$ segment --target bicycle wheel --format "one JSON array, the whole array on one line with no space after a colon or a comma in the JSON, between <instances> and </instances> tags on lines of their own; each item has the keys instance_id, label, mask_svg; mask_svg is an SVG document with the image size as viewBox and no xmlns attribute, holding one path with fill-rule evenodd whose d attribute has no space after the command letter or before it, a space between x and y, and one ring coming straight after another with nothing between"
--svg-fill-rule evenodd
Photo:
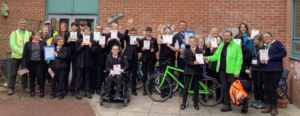
<instances>
[{"instance_id":1,"label":"bicycle wheel","mask_svg":"<svg viewBox=\"0 0 300 116\"><path fill-rule=\"evenodd\" d=\"M142 81L143 75L142 71L139 71L138 73L138 77L136 79L136 84L137 82L136 89L142 88L141 87L143 86L143 82Z\"/></svg>"},{"instance_id":2,"label":"bicycle wheel","mask_svg":"<svg viewBox=\"0 0 300 116\"><path fill-rule=\"evenodd\" d=\"M286 93L288 88L287 84L281 88L284 90L282 92L280 88L277 88L278 97L281 98L285 95L283 94Z\"/></svg>"},{"instance_id":3,"label":"bicycle wheel","mask_svg":"<svg viewBox=\"0 0 300 116\"><path fill-rule=\"evenodd\" d=\"M178 88L179 85L177 84L179 83L173 80L171 81L172 83L172 88L173 88L172 92L175 93ZM161 92L158 88L154 88L158 91L157 92L161 93ZM162 73L157 73L161 75L159 76L163 76L163 74ZM178 77L174 74L173 76L178 79ZM167 75L166 79L167 77L170 81L171 80Z\"/></svg>"},{"instance_id":4,"label":"bicycle wheel","mask_svg":"<svg viewBox=\"0 0 300 116\"><path fill-rule=\"evenodd\" d=\"M171 96L172 86L170 79L166 78L165 79L162 86L159 89L158 86L160 85L163 78L163 75L159 74L153 74L155 75L151 75L147 80L146 83L145 87L146 85L146 90L148 95L153 101L160 102L166 101ZM164 91L160 93L156 90L156 87L159 91ZM162 93L164 94L161 94Z\"/></svg>"},{"instance_id":5,"label":"bicycle wheel","mask_svg":"<svg viewBox=\"0 0 300 116\"><path fill-rule=\"evenodd\" d=\"M200 94L198 95L198 99L199 103L205 106L212 107L218 104L222 101L223 95L223 93L221 85L216 79L210 77L206 77L206 78L200 80L199 82L202 82L207 88L208 94ZM199 86L199 90L204 90L204 89L200 84Z\"/></svg>"}]
</instances>

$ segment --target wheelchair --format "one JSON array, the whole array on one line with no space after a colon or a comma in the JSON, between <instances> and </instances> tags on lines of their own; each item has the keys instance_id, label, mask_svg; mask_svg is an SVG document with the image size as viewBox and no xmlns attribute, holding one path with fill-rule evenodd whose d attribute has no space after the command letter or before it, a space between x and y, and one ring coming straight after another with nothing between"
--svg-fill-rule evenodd
<instances>
[{"instance_id":1,"label":"wheelchair","mask_svg":"<svg viewBox=\"0 0 300 116\"><path fill-rule=\"evenodd\" d=\"M121 98L120 100L115 100L118 101L123 101L124 103L125 108L127 105L131 100L131 91L132 87L129 76L129 73L125 71L121 74L123 77L122 84L120 92ZM112 84L112 90L110 95L109 100L106 100L102 98L104 97L107 92L107 78L105 78L105 80L102 84L101 94L100 99L100 106L103 106L103 102L106 101L114 101L114 98L117 96L113 94L117 93L116 92L116 90L117 82L115 77ZM107 77L108 77L108 73L105 69L103 72L106 76Z\"/></svg>"}]
</instances>

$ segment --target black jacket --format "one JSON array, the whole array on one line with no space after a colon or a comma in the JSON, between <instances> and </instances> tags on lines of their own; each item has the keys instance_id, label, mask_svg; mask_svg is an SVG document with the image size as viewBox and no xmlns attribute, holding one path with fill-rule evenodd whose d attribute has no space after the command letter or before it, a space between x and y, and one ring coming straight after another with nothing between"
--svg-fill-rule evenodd
<instances>
[{"instance_id":1,"label":"black jacket","mask_svg":"<svg viewBox=\"0 0 300 116\"><path fill-rule=\"evenodd\" d=\"M105 53L107 48L106 44L104 48L101 47L101 45L99 45L99 41L97 44L96 42L96 49L94 57L94 61L96 62L96 65L105 64L106 54ZM107 36L104 34L100 35L103 36ZM107 42L107 38L106 41L104 42Z\"/></svg>"},{"instance_id":2,"label":"black jacket","mask_svg":"<svg viewBox=\"0 0 300 116\"><path fill-rule=\"evenodd\" d=\"M114 63L112 58L112 54L107 55L106 66L106 71L110 72L110 70L113 70L113 65L118 64L122 65L121 66L121 69L125 70L124 71L128 69L129 68L129 64L127 60L128 59L124 57L124 54L123 56L120 52L117 57L117 63Z\"/></svg>"},{"instance_id":3,"label":"black jacket","mask_svg":"<svg viewBox=\"0 0 300 116\"><path fill-rule=\"evenodd\" d=\"M244 79L248 79L249 77L249 76L245 71L247 68L248 70L248 64L249 52L249 48L247 46L243 45L241 46L243 55L243 60L242 67L240 73L240 77L242 77Z\"/></svg>"},{"instance_id":4,"label":"black jacket","mask_svg":"<svg viewBox=\"0 0 300 116\"><path fill-rule=\"evenodd\" d=\"M63 46L62 46L58 52L57 52L57 48L55 48L55 53L56 51L57 53L57 55L55 59L56 60L51 60L48 68L56 69L65 68L67 67L67 62L66 64L67 60L68 52L69 51L67 47Z\"/></svg>"},{"instance_id":5,"label":"black jacket","mask_svg":"<svg viewBox=\"0 0 300 116\"><path fill-rule=\"evenodd\" d=\"M76 41L72 41L68 42L68 40L70 36L70 32L66 32L68 33L65 33L64 38L64 46L68 48L68 60L70 56L76 56L77 58L76 45ZM78 40L83 38L83 37L80 31L79 32L78 30L77 35Z\"/></svg>"},{"instance_id":6,"label":"black jacket","mask_svg":"<svg viewBox=\"0 0 300 116\"><path fill-rule=\"evenodd\" d=\"M92 68L93 66L93 61L94 57L93 59L97 46L96 48L96 42L94 41L92 36L90 36L90 41L92 44L90 48L88 45L81 46L82 42L83 44L83 39L81 39L77 40L76 45L76 47L78 54L76 65L77 68Z\"/></svg>"},{"instance_id":7,"label":"black jacket","mask_svg":"<svg viewBox=\"0 0 300 116\"><path fill-rule=\"evenodd\" d=\"M33 45L32 41L27 41L29 42L26 42L23 50L22 61L21 68L23 69L25 68L29 69L30 62L32 50L32 43ZM46 66L46 61L44 59L44 46L47 46L47 43L44 41L39 40L39 44L38 44L40 47L40 55L43 71L46 68L48 68L44 66Z\"/></svg>"},{"instance_id":8,"label":"black jacket","mask_svg":"<svg viewBox=\"0 0 300 116\"><path fill-rule=\"evenodd\" d=\"M252 65L249 66L251 66L251 70L260 71L262 70L262 65L260 59L260 55L259 51L260 49L257 45L253 45L251 48L250 58L250 62L248 62ZM253 60L257 60L257 64L252 64L252 59ZM255 58L255 54L256 52L257 56ZM254 47L256 47L255 51L254 48Z\"/></svg>"},{"instance_id":9,"label":"black jacket","mask_svg":"<svg viewBox=\"0 0 300 116\"><path fill-rule=\"evenodd\" d=\"M140 40L139 41L140 48L139 48L142 54L141 60L143 61L141 62L146 62L148 57L150 56L155 63L157 60L156 54L159 50L157 42L157 39L152 37L151 38L150 45L150 49L148 50L142 51L142 49L144 46L144 41L148 39L146 37ZM154 52L151 52L152 47L154 50Z\"/></svg>"},{"instance_id":10,"label":"black jacket","mask_svg":"<svg viewBox=\"0 0 300 116\"><path fill-rule=\"evenodd\" d=\"M203 73L203 64L195 65L194 66L194 61L196 61L196 57L195 56L191 50L191 49L192 48L188 49L184 52L184 59L185 65L184 74L187 75L202 75ZM199 47L196 47L195 52L195 54L202 54L203 52L203 50L200 50Z\"/></svg>"},{"instance_id":11,"label":"black jacket","mask_svg":"<svg viewBox=\"0 0 300 116\"><path fill-rule=\"evenodd\" d=\"M117 36L120 40L121 44L121 46L119 45L116 39L111 40L107 45L106 54L109 54L111 51L111 47L112 49L113 45L118 45L123 48L122 49L124 48L124 35L122 33L118 32ZM109 37L110 38L111 37L111 33L107 33L109 34L106 34L106 44Z\"/></svg>"},{"instance_id":12,"label":"black jacket","mask_svg":"<svg viewBox=\"0 0 300 116\"><path fill-rule=\"evenodd\" d=\"M124 34L124 39L126 42L126 47L123 54L125 57L126 55L128 60L134 59L138 59L138 52L140 52L140 45L138 48L137 45L130 45L130 36L128 36L129 31L127 28ZM138 37L136 41L140 41L138 39Z\"/></svg>"}]
</instances>

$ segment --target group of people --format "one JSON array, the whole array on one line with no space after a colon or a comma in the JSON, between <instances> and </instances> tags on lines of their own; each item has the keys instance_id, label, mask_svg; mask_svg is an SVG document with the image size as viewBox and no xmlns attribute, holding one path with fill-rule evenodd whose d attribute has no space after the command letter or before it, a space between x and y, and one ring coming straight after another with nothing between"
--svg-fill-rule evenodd
<instances>
[{"instance_id":1,"label":"group of people","mask_svg":"<svg viewBox=\"0 0 300 116\"><path fill-rule=\"evenodd\" d=\"M29 92L31 97L35 97L35 77L40 90L40 97L44 97L44 89L46 78L52 87L50 99L54 99L58 93L59 95L58 99L62 99L70 92L71 96L81 99L79 91L81 88L85 92L85 96L91 99L93 93L101 94L101 90L102 82L107 78L107 91L103 98L108 99L111 94L116 95L115 99L120 99L120 92L123 76L114 73L114 65L120 65L120 72L129 71L131 74L132 94L137 95L136 88L136 84L138 60L142 61L143 83L147 81L147 74L153 74L155 65L158 60L161 72L165 70L166 66L160 64L170 59L169 65L174 67L177 60L177 68L184 70L184 72L179 74L178 80L188 86L192 80L192 85L196 92L199 88L198 81L206 76L202 74L207 71L207 75L216 79L221 83L224 97L222 102L225 106L221 110L222 112L231 111L231 102L229 94L229 87L238 77L250 80L249 72L253 81L255 101L251 106L260 109L266 108L261 113L270 113L275 116L278 113L277 108L277 86L283 72L283 64L282 60L287 54L283 45L280 41L272 39L272 34L268 32L251 37L247 24L243 23L239 26L239 34L234 37L231 31L225 31L221 37L217 28L213 28L210 35L217 41L218 47L212 47L211 41L205 42L204 38L189 37L189 40L185 40L184 31L187 31L187 22L183 21L179 22L179 32L173 36L172 43L164 43L162 35L172 35L172 29L166 26L162 31L158 30L156 38L152 36L153 31L151 27L145 28L146 37L130 42L130 36L137 36L137 29L132 28L132 24L127 24L128 27L123 34L117 31L117 37L112 38L111 33L104 34L102 25L96 25L95 32L100 32L105 38L105 44L100 44L99 40L94 40L94 35L85 20L80 21L79 25L74 21L71 25L71 29L69 32L67 23L61 23L58 31L53 30L50 21L46 21L44 26L40 32L32 30L31 34L25 29L27 20L19 19L19 28L11 33L10 44L12 51L12 63L11 74L9 78L9 88L8 95L14 94L14 88L19 65L23 69L29 69L30 85L29 89L27 82L28 74L22 74L22 85L24 92ZM50 46L55 45L55 60L47 61L44 60L44 46ZM181 88L182 99L181 110L186 109L186 104L188 92L188 88ZM260 49L268 50L268 59L260 59ZM195 54L203 54L203 59L209 63L200 64L196 59ZM116 93L112 93L111 83L115 77L117 81ZM194 109L199 110L197 94L194 95ZM116 22L111 23L111 30L118 31L119 24ZM144 48L144 41L149 41L150 45L149 49ZM83 38L86 34L90 36L89 42L84 42ZM69 84L69 73L71 68L72 70L72 79ZM218 89L215 97L220 98L221 93ZM180 45L189 45L189 49L183 49ZM77 37L70 36L71 32L77 32ZM241 43L239 44L233 41L233 39L240 39ZM104 69L109 74L106 78L103 73ZM267 99L267 105L264 104L264 95ZM138 53L142 53L141 59L138 58ZM147 94L144 86L143 96ZM157 52L159 52L159 58L155 57ZM162 90L161 98L165 95ZM81 31L77 31L78 25ZM192 75L194 77L191 81Z\"/></svg>"}]
</instances>

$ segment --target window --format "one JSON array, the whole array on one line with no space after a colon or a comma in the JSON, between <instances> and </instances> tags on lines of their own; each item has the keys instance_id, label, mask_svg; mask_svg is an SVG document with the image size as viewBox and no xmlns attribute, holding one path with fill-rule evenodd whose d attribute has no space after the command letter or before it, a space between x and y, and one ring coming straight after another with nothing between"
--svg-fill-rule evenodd
<instances>
[{"instance_id":1,"label":"window","mask_svg":"<svg viewBox=\"0 0 300 116\"><path fill-rule=\"evenodd\" d=\"M292 14L292 48L291 52L292 50L292 56L290 57L300 60L300 0L293 0L293 4L291 5L293 5Z\"/></svg>"}]
</instances>

